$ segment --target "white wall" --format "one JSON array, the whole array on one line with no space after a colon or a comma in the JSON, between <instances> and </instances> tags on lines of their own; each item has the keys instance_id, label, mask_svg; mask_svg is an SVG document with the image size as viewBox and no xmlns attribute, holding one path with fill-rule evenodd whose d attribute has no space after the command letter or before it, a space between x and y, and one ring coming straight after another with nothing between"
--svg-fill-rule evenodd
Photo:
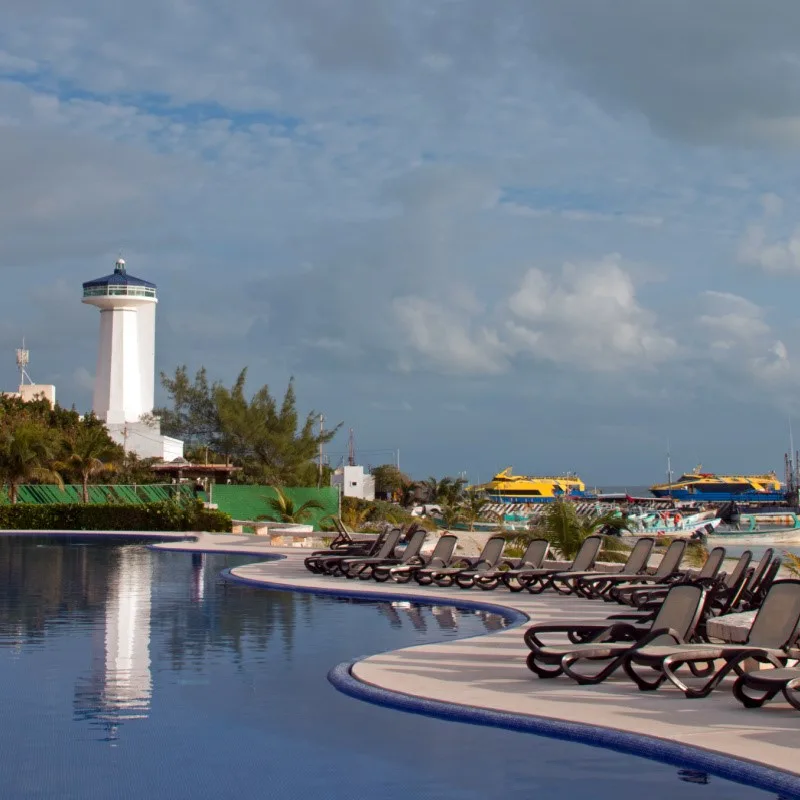
<instances>
[{"instance_id":1,"label":"white wall","mask_svg":"<svg viewBox=\"0 0 800 800\"><path fill-rule=\"evenodd\" d=\"M373 475L365 474L363 466L348 466L336 468L331 478L331 485L339 487L344 496L367 500L375 500L375 481Z\"/></svg>"},{"instance_id":2,"label":"white wall","mask_svg":"<svg viewBox=\"0 0 800 800\"><path fill-rule=\"evenodd\" d=\"M141 383L141 393L140 406L142 414L148 414L152 412L154 405L155 351L155 335L156 303L141 306L138 311L138 338L139 360L139 375Z\"/></svg>"},{"instance_id":3,"label":"white wall","mask_svg":"<svg viewBox=\"0 0 800 800\"><path fill-rule=\"evenodd\" d=\"M112 440L121 445L129 452L134 452L141 458L157 458L168 462L183 456L183 442L174 438L161 435L158 424L153 426L141 422L137 423L107 423L106 427Z\"/></svg>"}]
</instances>

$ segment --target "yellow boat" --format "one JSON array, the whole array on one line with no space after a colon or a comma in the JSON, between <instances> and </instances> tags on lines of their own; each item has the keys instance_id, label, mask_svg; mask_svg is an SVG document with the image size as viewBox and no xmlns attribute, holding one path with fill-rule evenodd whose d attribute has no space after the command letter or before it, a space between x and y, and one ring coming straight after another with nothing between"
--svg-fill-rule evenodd
<instances>
[{"instance_id":1,"label":"yellow boat","mask_svg":"<svg viewBox=\"0 0 800 800\"><path fill-rule=\"evenodd\" d=\"M650 487L651 493L657 497L672 497L679 500L688 500L722 502L734 501L743 502L779 502L785 499L782 483L773 472L758 474L719 475L714 473L701 472L701 465L690 472L685 473L671 483L656 484Z\"/></svg>"},{"instance_id":2,"label":"yellow boat","mask_svg":"<svg viewBox=\"0 0 800 800\"><path fill-rule=\"evenodd\" d=\"M579 477L572 473L554 476L531 476L513 475L510 466L493 477L492 481L481 486L490 502L501 503L532 503L551 502L560 497L579 497L585 495L585 485Z\"/></svg>"}]
</instances>

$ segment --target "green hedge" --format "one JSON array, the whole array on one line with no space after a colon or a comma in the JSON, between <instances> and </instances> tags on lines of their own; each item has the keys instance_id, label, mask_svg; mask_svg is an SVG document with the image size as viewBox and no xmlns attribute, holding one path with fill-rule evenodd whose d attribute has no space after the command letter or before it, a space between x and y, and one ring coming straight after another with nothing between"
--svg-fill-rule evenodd
<instances>
[{"instance_id":1,"label":"green hedge","mask_svg":"<svg viewBox=\"0 0 800 800\"><path fill-rule=\"evenodd\" d=\"M21 503L0 506L0 529L11 530L83 530L106 531L187 531L230 532L232 528L231 516L221 511L205 509L200 502L182 503L163 501L154 503L130 505L38 504Z\"/></svg>"}]
</instances>

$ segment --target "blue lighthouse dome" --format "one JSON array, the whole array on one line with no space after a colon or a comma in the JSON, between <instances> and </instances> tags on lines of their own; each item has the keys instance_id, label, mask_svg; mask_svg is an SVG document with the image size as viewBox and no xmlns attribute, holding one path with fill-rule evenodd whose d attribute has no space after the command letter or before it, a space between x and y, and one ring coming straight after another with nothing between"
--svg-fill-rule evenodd
<instances>
[{"instance_id":1,"label":"blue lighthouse dome","mask_svg":"<svg viewBox=\"0 0 800 800\"><path fill-rule=\"evenodd\" d=\"M150 282L127 273L124 259L118 258L115 264L115 268L112 274L88 281L83 283L83 289L84 297L107 295L123 295L156 297L156 285Z\"/></svg>"}]
</instances>

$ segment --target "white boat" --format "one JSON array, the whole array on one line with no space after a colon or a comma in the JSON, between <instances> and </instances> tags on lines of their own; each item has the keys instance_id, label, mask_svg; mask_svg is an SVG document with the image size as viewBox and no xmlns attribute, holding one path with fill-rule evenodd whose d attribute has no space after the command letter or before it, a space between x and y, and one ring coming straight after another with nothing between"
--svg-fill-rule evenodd
<instances>
[{"instance_id":1,"label":"white boat","mask_svg":"<svg viewBox=\"0 0 800 800\"><path fill-rule=\"evenodd\" d=\"M721 521L713 510L683 513L678 510L671 510L664 512L656 511L630 515L625 530L628 534L636 536L690 536L701 533L706 536L710 535L720 525Z\"/></svg>"},{"instance_id":2,"label":"white boat","mask_svg":"<svg viewBox=\"0 0 800 800\"><path fill-rule=\"evenodd\" d=\"M707 543L712 546L741 545L748 546L791 545L800 543L800 529L788 528L759 532L735 531L717 531L707 537Z\"/></svg>"}]
</instances>

